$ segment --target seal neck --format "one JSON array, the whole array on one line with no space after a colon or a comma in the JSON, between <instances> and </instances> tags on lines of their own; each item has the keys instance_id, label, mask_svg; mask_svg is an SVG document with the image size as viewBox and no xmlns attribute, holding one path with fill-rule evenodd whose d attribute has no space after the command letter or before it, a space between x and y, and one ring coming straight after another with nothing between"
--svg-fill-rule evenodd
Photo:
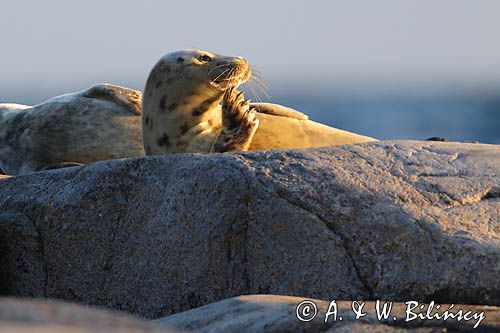
<instances>
[{"instance_id":1,"label":"seal neck","mask_svg":"<svg viewBox=\"0 0 500 333\"><path fill-rule=\"evenodd\" d=\"M217 135L216 131L220 128L221 117L218 105L223 96L223 92L212 89L194 89L187 83L183 85L176 81L177 84L165 85L161 88L151 90L147 88L143 96L142 124L143 128L142 134L147 154L158 154L187 152L205 152L209 150Z\"/></svg>"}]
</instances>

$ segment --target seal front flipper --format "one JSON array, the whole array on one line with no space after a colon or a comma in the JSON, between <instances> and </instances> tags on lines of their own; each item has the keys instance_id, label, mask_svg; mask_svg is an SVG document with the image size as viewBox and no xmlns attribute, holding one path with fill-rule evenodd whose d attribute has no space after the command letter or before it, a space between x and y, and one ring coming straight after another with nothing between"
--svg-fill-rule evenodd
<instances>
[{"instance_id":1,"label":"seal front flipper","mask_svg":"<svg viewBox=\"0 0 500 333\"><path fill-rule=\"evenodd\" d=\"M298 119L301 120L308 120L308 116L302 113L291 108L276 104L270 103L251 103L249 107L255 108L257 112L276 116L280 116Z\"/></svg>"},{"instance_id":2,"label":"seal front flipper","mask_svg":"<svg viewBox=\"0 0 500 333\"><path fill-rule=\"evenodd\" d=\"M114 102L123 107L134 114L141 115L141 104L142 94L138 91L119 86L108 84L98 84L93 86L82 92L82 97L93 98L108 100Z\"/></svg>"},{"instance_id":3,"label":"seal front flipper","mask_svg":"<svg viewBox=\"0 0 500 333\"><path fill-rule=\"evenodd\" d=\"M222 103L222 129L216 141L212 147L211 152L245 151L249 148L260 121L256 118L254 109L250 107L250 102L244 99L243 93L238 91L233 87L226 91Z\"/></svg>"}]
</instances>

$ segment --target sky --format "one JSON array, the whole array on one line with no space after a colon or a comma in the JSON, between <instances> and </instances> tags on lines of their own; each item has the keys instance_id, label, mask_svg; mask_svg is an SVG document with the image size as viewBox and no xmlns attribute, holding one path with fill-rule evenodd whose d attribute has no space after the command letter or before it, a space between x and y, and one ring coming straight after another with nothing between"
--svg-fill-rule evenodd
<instances>
[{"instance_id":1,"label":"sky","mask_svg":"<svg viewBox=\"0 0 500 333\"><path fill-rule=\"evenodd\" d=\"M150 69L161 56L171 51L184 48L197 48L227 55L244 55L262 74L272 90L301 89L322 89L327 92L354 89L431 89L438 88L471 91L477 90L500 91L500 0L429 0L411 1L389 0L365 1L264 1L260 0L244 1L108 1L96 0L74 1L48 1L2 1L0 25L0 100L19 99L35 92L50 94L79 90L97 82L109 82L142 89Z\"/></svg>"}]
</instances>

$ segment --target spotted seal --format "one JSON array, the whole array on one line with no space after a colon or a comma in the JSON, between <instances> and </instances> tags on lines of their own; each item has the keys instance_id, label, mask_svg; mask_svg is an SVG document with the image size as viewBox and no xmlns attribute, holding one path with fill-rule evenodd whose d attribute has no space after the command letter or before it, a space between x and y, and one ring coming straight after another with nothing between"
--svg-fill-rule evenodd
<instances>
[{"instance_id":1,"label":"spotted seal","mask_svg":"<svg viewBox=\"0 0 500 333\"><path fill-rule=\"evenodd\" d=\"M307 116L290 108L270 103L250 103L236 87L248 80L251 75L251 69L246 58L225 56L198 50L182 50L167 54L158 61L150 73L144 91L142 105L142 136L146 155L193 152L197 153L220 152L243 150L316 147L374 141L374 139L334 128L308 120Z\"/></svg>"},{"instance_id":2,"label":"spotted seal","mask_svg":"<svg viewBox=\"0 0 500 333\"><path fill-rule=\"evenodd\" d=\"M88 163L93 161L140 156L144 155L141 137L141 93L131 89L108 84L98 84L80 92L55 97L43 103L33 106L14 104L0 104L0 167L4 173L12 175L24 174L40 170Z\"/></svg>"},{"instance_id":3,"label":"spotted seal","mask_svg":"<svg viewBox=\"0 0 500 333\"><path fill-rule=\"evenodd\" d=\"M108 84L98 84L80 92L58 96L38 105L0 104L0 168L4 173L12 175L29 173L35 171L83 164L100 160L143 156L145 151L147 155L194 152L202 153L241 150L314 147L372 141L371 138L340 130L310 121L304 114L286 107L269 103L250 103L236 88L251 76L251 70L246 59L239 57L227 57L197 50L184 50L168 54L155 65L148 78L144 95L135 90Z\"/></svg>"}]
</instances>

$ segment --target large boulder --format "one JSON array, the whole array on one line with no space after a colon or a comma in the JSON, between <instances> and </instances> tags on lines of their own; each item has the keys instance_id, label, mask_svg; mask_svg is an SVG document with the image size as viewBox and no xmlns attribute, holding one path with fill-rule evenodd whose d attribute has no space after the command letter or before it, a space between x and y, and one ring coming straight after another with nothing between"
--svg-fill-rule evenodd
<instances>
[{"instance_id":1,"label":"large boulder","mask_svg":"<svg viewBox=\"0 0 500 333\"><path fill-rule=\"evenodd\" d=\"M270 293L328 299L369 299L434 301L442 303L500 304L500 148L492 145L401 141L304 150L269 151L212 155L176 155L101 162L78 168L62 169L0 180L0 294L57 298L133 312L151 318L156 318L241 294Z\"/></svg>"},{"instance_id":2,"label":"large boulder","mask_svg":"<svg viewBox=\"0 0 500 333\"><path fill-rule=\"evenodd\" d=\"M254 333L311 332L392 332L397 333L466 332L500 332L500 308L488 306L455 305L450 310L450 305L439 304L424 304L424 309L414 308L415 304L391 303L380 303L379 309L387 308L387 317L377 317L377 305L373 302L356 302L340 301L331 302L322 300L273 295L248 295L228 299L169 316L150 322L121 313L107 311L91 307L49 300L36 300L0 298L0 332L18 333L39 332L56 333L79 332L117 332L194 333L228 333L237 332ZM366 315L357 317L354 310L361 311ZM429 308L433 319L426 318ZM446 313L456 316L444 319ZM423 316L421 320L417 315Z\"/></svg>"},{"instance_id":3,"label":"large boulder","mask_svg":"<svg viewBox=\"0 0 500 333\"><path fill-rule=\"evenodd\" d=\"M137 318L121 313L108 311L80 305L48 300L35 300L7 298L0 298L0 332L11 333L30 333L34 332L41 333L107 333L111 332L136 333L146 332L165 333L170 333L181 332L160 328L156 325L139 318Z\"/></svg>"},{"instance_id":4,"label":"large boulder","mask_svg":"<svg viewBox=\"0 0 500 333\"><path fill-rule=\"evenodd\" d=\"M369 302L328 301L295 297L271 295L246 295L225 300L156 320L154 324L176 332L213 332L222 333L243 332L247 333L318 332L346 333L357 332L401 333L405 332L418 333L447 332L500 332L500 307L482 306L434 304L419 304L415 309L415 303ZM384 317L383 308L387 310Z\"/></svg>"}]
</instances>

